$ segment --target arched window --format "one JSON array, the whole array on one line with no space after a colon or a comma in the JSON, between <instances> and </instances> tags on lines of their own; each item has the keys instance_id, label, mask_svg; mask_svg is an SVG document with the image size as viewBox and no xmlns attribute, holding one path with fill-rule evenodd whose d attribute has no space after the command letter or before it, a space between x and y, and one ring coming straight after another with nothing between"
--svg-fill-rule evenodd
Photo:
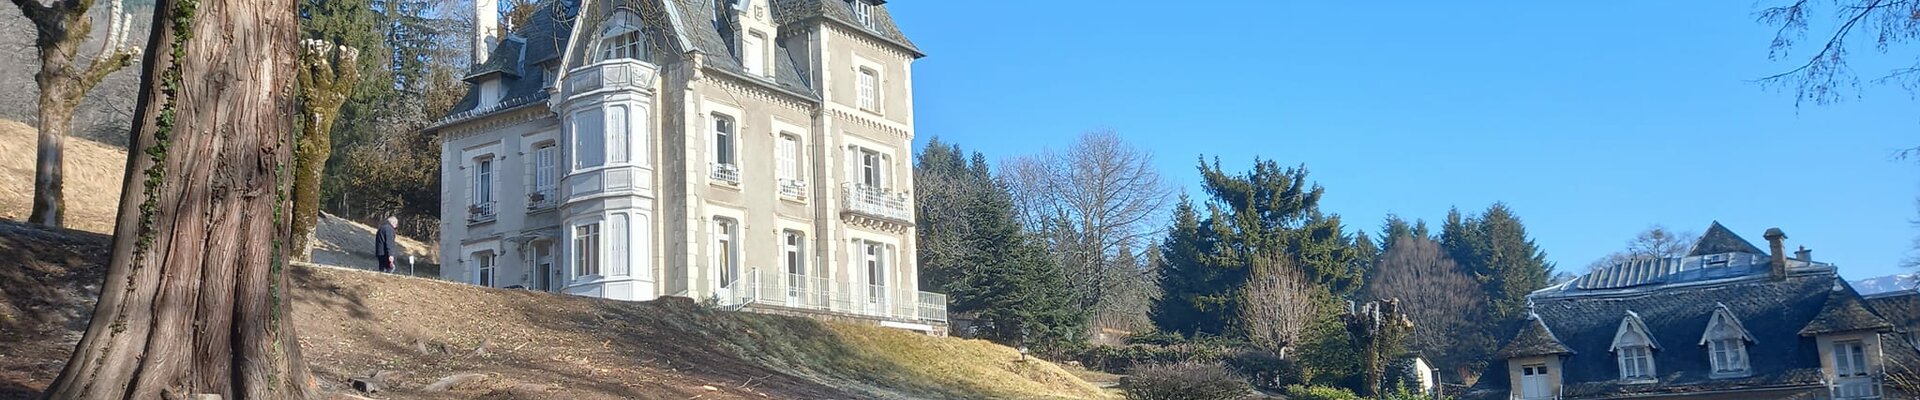
<instances>
[{"instance_id":1,"label":"arched window","mask_svg":"<svg viewBox=\"0 0 1920 400\"><path fill-rule=\"evenodd\" d=\"M619 10L605 22L600 41L600 60L625 59L648 60L648 38L644 33L643 25L638 15L630 10Z\"/></svg>"}]
</instances>

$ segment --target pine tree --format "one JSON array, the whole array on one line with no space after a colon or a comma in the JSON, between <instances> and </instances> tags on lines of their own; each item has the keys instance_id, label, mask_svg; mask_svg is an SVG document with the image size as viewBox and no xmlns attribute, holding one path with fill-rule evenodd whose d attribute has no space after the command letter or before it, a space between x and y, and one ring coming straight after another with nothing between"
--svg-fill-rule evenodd
<instances>
[{"instance_id":1,"label":"pine tree","mask_svg":"<svg viewBox=\"0 0 1920 400\"><path fill-rule=\"evenodd\" d=\"M1203 161L1199 166L1204 188L1212 197L1206 205L1207 218L1199 219L1189 200L1183 198L1163 250L1167 263L1162 272L1163 298L1156 307L1155 319L1163 330L1192 334L1239 334L1237 317L1255 255L1265 250L1285 253L1291 266L1301 269L1313 286L1332 297L1344 297L1358 289L1364 269L1356 260L1361 258L1353 237L1345 234L1338 216L1321 215L1316 204L1325 189L1308 183L1305 167L1282 167L1274 161L1256 161L1252 171L1238 174L1225 172L1215 160L1211 165Z\"/></svg>"},{"instance_id":2,"label":"pine tree","mask_svg":"<svg viewBox=\"0 0 1920 400\"><path fill-rule=\"evenodd\" d=\"M1545 260L1545 254L1527 234L1521 221L1504 202L1491 205L1482 215L1469 217L1461 214L1457 208L1450 211L1441 232L1441 245L1452 258L1476 280L1490 299L1489 304L1492 321L1484 325L1497 337L1512 332L1511 325L1519 321L1527 302L1526 297L1530 292L1546 286L1553 266Z\"/></svg>"},{"instance_id":3,"label":"pine tree","mask_svg":"<svg viewBox=\"0 0 1920 400\"><path fill-rule=\"evenodd\" d=\"M1084 341L1085 327L1091 311L1071 306L1072 297L1061 271L1046 254L1042 243L1023 230L1014 213L1012 198L1006 186L994 180L984 154L976 153L963 160L963 151L956 145L945 144L936 138L921 152L915 172L916 181L924 190L916 191L922 286L941 289L950 296L950 310L957 314L972 314L982 329L975 333L1000 343L1031 346L1047 352Z\"/></svg>"}]
</instances>

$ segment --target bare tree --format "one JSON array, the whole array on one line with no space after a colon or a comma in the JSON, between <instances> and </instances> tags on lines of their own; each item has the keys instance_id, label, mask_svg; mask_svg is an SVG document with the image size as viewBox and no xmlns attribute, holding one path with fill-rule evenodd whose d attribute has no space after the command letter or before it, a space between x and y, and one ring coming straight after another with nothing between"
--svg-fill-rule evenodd
<instances>
[{"instance_id":1,"label":"bare tree","mask_svg":"<svg viewBox=\"0 0 1920 400\"><path fill-rule=\"evenodd\" d=\"M1492 350L1495 340L1482 326L1488 319L1488 298L1474 279L1442 250L1438 243L1424 236L1401 236L1393 241L1394 245L1382 256L1370 279L1366 298L1385 299L1399 299L1403 304L1402 310L1415 325L1407 343L1409 348L1462 378L1478 370Z\"/></svg>"},{"instance_id":2,"label":"bare tree","mask_svg":"<svg viewBox=\"0 0 1920 400\"><path fill-rule=\"evenodd\" d=\"M1045 238L1058 264L1064 268L1079 307L1095 310L1097 314L1116 313L1145 314L1144 302L1114 300L1116 289L1140 283L1128 280L1148 280L1136 263L1119 263L1123 252L1150 247L1148 240L1158 234L1159 214L1167 203L1171 190L1152 164L1151 151L1127 143L1113 131L1101 130L1082 134L1075 143L1062 152L1047 150L1035 155L1014 158L1003 162L1001 178L1009 184L1016 198L1018 212L1026 226ZM1118 309L1117 305L1130 305L1128 309Z\"/></svg>"},{"instance_id":3,"label":"bare tree","mask_svg":"<svg viewBox=\"0 0 1920 400\"><path fill-rule=\"evenodd\" d=\"M1302 270L1292 265L1286 255L1275 252L1266 252L1254 258L1252 274L1244 288L1245 301L1240 310L1240 324L1255 345L1285 357L1289 349L1300 340L1301 334L1318 316L1317 303L1314 297L1315 289Z\"/></svg>"},{"instance_id":4,"label":"bare tree","mask_svg":"<svg viewBox=\"0 0 1920 400\"><path fill-rule=\"evenodd\" d=\"M107 39L100 52L82 69L75 59L80 47L91 31L92 21L87 14L93 4L93 0L50 0L49 4L36 0L11 0L35 27L35 43L41 64L35 80L39 89L37 117L38 142L34 196L29 222L54 227L62 226L64 213L63 192L63 160L64 140L74 113L87 92L112 73L131 64L135 52L120 46L125 36L128 16L119 0L111 0L109 4Z\"/></svg>"},{"instance_id":5,"label":"bare tree","mask_svg":"<svg viewBox=\"0 0 1920 400\"><path fill-rule=\"evenodd\" d=\"M1697 234L1690 232L1678 232L1656 224L1639 233L1632 239L1628 241L1625 249L1610 254L1590 264L1588 269L1592 270L1633 261L1662 259L1684 256L1689 250Z\"/></svg>"},{"instance_id":6,"label":"bare tree","mask_svg":"<svg viewBox=\"0 0 1920 400\"><path fill-rule=\"evenodd\" d=\"M49 399L181 399L212 395L225 399L305 399L313 395L291 316L290 283L287 275L289 183L286 170L291 167L297 25L294 0L159 0L154 19L156 24L143 65L143 79L133 132L136 153L129 157L110 264L88 329L48 393Z\"/></svg>"}]
</instances>

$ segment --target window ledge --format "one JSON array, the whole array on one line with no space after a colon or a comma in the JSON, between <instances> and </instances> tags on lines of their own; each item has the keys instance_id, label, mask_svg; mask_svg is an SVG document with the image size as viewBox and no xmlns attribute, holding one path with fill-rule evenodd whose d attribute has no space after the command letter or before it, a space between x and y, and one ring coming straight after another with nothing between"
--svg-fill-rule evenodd
<instances>
[{"instance_id":1,"label":"window ledge","mask_svg":"<svg viewBox=\"0 0 1920 400\"><path fill-rule=\"evenodd\" d=\"M1751 376L1751 370L1746 371L1716 372L1710 373L1709 378L1714 379L1747 378Z\"/></svg>"},{"instance_id":2,"label":"window ledge","mask_svg":"<svg viewBox=\"0 0 1920 400\"><path fill-rule=\"evenodd\" d=\"M1626 384L1630 385L1637 384L1654 384L1658 383L1658 380L1654 378L1623 378L1618 381L1622 384Z\"/></svg>"}]
</instances>

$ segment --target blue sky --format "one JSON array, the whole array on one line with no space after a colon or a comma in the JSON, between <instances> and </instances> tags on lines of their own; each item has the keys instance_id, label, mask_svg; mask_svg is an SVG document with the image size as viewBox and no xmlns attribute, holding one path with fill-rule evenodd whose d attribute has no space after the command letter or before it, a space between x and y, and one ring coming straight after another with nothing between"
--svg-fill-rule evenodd
<instances>
[{"instance_id":1,"label":"blue sky","mask_svg":"<svg viewBox=\"0 0 1920 400\"><path fill-rule=\"evenodd\" d=\"M1745 1L1475 2L1140 1L905 0L887 4L910 38L930 56L914 64L918 144L937 136L997 159L1065 145L1083 131L1106 127L1155 152L1162 174L1191 192L1197 183L1196 156L1219 157L1230 170L1244 170L1257 157L1304 165L1326 190L1322 209L1339 214L1353 227L1376 231L1387 213L1437 222L1451 206L1477 211L1496 201L1506 201L1525 219L1532 235L1562 269L1581 269L1653 223L1698 232L1716 219L1754 242L1771 226L1789 233L1788 245L1812 248L1816 259L1838 263L1850 279L1898 273L1918 231L1912 224L1920 181L1920 163L1892 159L1893 150L1920 145L1920 104L1900 88L1865 86L1859 98L1828 106L1795 107L1793 94L1761 87L1750 80L1792 67L1767 59L1772 30L1753 21L1754 3ZM1868 74L1895 66L1861 48L1856 66Z\"/></svg>"}]
</instances>

